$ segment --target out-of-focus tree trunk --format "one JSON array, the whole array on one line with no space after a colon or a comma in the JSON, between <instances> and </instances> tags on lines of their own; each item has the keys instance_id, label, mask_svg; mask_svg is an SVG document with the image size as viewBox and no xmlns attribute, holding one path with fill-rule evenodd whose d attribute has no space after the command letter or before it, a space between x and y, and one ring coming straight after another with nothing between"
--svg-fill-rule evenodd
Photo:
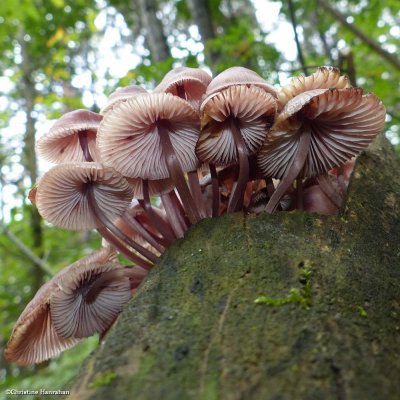
<instances>
[{"instance_id":1,"label":"out-of-focus tree trunk","mask_svg":"<svg viewBox=\"0 0 400 400\"><path fill-rule=\"evenodd\" d=\"M139 6L139 11L143 28L145 32L146 44L147 42L150 52L152 61L156 63L161 62L171 57L170 50L163 29L162 22L157 17L158 5L156 0L138 0L133 3Z\"/></svg>"},{"instance_id":2,"label":"out-of-focus tree trunk","mask_svg":"<svg viewBox=\"0 0 400 400\"><path fill-rule=\"evenodd\" d=\"M400 270L399 266L400 208L400 177L397 173L400 165L388 143L382 139L358 160L344 208L338 216L327 217L299 212L283 212L256 216L239 213L203 221L191 228L184 239L178 241L167 251L128 305L96 353L88 359L67 399L88 399L133 398L137 400L232 400L312 399L369 400L397 400L400 392ZM266 296L270 305L254 303L260 295Z\"/></svg>"},{"instance_id":3,"label":"out-of-focus tree trunk","mask_svg":"<svg viewBox=\"0 0 400 400\"><path fill-rule=\"evenodd\" d=\"M37 181L38 173L37 160L35 150L35 141L36 133L34 111L35 98L36 94L31 65L29 50L26 42L24 39L24 33L20 32L19 43L21 47L22 63L22 83L25 102L26 128L24 139L22 163L25 169L25 173L32 185ZM32 240L32 251L41 259L43 255L43 232L41 218L36 207L29 207L29 215ZM38 263L32 262L32 291L35 292L43 285L44 272Z\"/></svg>"},{"instance_id":4,"label":"out-of-focus tree trunk","mask_svg":"<svg viewBox=\"0 0 400 400\"><path fill-rule=\"evenodd\" d=\"M209 7L209 1L203 0L188 0L188 4L191 15L192 16L192 20L197 26L202 39L202 41L205 47L205 54L208 61L213 65L217 64L219 58L218 53L207 47L207 41L216 38L215 28L213 24L213 20L211 11Z\"/></svg>"}]
</instances>

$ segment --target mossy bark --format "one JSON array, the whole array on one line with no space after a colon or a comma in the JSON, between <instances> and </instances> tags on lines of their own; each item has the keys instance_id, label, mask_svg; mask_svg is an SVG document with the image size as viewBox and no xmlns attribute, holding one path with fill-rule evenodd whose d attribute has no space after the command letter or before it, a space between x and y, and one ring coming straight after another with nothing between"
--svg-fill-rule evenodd
<instances>
[{"instance_id":1,"label":"mossy bark","mask_svg":"<svg viewBox=\"0 0 400 400\"><path fill-rule=\"evenodd\" d=\"M87 362L77 379L68 399L161 399L165 400L262 399L348 399L361 400L398 399L400 395L400 185L399 164L389 146L382 140L358 159L345 207L339 216L329 217L296 212L256 216L239 213L203 221L190 229L184 240L177 241L165 254L123 312L103 344ZM256 304L255 299L265 295L269 304Z\"/></svg>"}]
</instances>

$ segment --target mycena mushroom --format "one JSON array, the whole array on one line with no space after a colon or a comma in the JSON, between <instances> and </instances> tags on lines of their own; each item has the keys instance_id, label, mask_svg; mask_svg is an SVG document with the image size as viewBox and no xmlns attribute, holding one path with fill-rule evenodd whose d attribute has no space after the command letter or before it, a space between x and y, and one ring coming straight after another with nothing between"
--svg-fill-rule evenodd
<instances>
[{"instance_id":1,"label":"mycena mushroom","mask_svg":"<svg viewBox=\"0 0 400 400\"><path fill-rule=\"evenodd\" d=\"M49 222L60 227L73 230L84 230L97 228L102 235L133 261L144 268L151 268L152 264L143 258L133 253L124 246L123 241L153 263L158 257L132 240L120 231L113 222L117 217L121 216L130 204L133 196L131 187L125 179L115 170L97 163L70 163L55 166L43 175L37 187L36 204L41 215ZM114 235L122 240L115 239Z\"/></svg>"},{"instance_id":2,"label":"mycena mushroom","mask_svg":"<svg viewBox=\"0 0 400 400\"><path fill-rule=\"evenodd\" d=\"M216 77L209 86L201 106L201 133L196 148L196 152L201 161L209 163L215 180L215 171L213 174L213 165L226 165L239 161L239 174L237 184L230 201L228 212L242 210L244 193L249 177L249 166L248 157L256 152L262 145L268 132L274 121L277 108L274 89L258 76L255 72L237 67L225 71ZM214 193L214 197L220 194Z\"/></svg>"},{"instance_id":3,"label":"mycena mushroom","mask_svg":"<svg viewBox=\"0 0 400 400\"><path fill-rule=\"evenodd\" d=\"M76 110L67 113L57 120L49 131L38 140L36 147L37 152L44 158L49 161L55 163L71 162L94 161L100 161L100 157L99 152L96 146L96 137L97 131L103 116L88 110Z\"/></svg>"},{"instance_id":4,"label":"mycena mushroom","mask_svg":"<svg viewBox=\"0 0 400 400\"><path fill-rule=\"evenodd\" d=\"M212 78L207 72L199 68L177 67L167 73L157 87L154 89L154 93L161 92L170 93L187 101L194 107L196 111L199 111L201 100L206 91L207 87L210 83ZM187 171L190 190L193 197L197 204L197 207L202 217L207 217L206 207L200 186L198 172L197 170Z\"/></svg>"},{"instance_id":5,"label":"mycena mushroom","mask_svg":"<svg viewBox=\"0 0 400 400\"><path fill-rule=\"evenodd\" d=\"M194 108L185 100L167 93L154 93L138 96L116 106L113 110L106 114L100 127L97 140L100 151L105 163L112 166L125 176L152 180L171 178L175 184L183 205L191 222L196 223L201 217L186 182L184 172L196 170L199 164L195 154L195 147L199 132L199 123L198 116Z\"/></svg>"},{"instance_id":6,"label":"mycena mushroom","mask_svg":"<svg viewBox=\"0 0 400 400\"><path fill-rule=\"evenodd\" d=\"M259 167L266 176L282 180L270 200L266 210L272 213L276 208L280 199L292 184L295 179L321 175L333 168L342 165L348 160L357 155L370 144L373 139L383 130L385 119L385 109L381 101L375 96L371 94L364 95L362 89L356 88L344 89L316 89L301 93L288 101L279 115L258 156Z\"/></svg>"},{"instance_id":7,"label":"mycena mushroom","mask_svg":"<svg viewBox=\"0 0 400 400\"><path fill-rule=\"evenodd\" d=\"M199 68L177 67L167 73L159 84L155 87L154 92L155 93L159 92L170 93L183 99L188 101L196 110L199 108L202 97L206 91L207 87L211 81L211 76L205 71Z\"/></svg>"},{"instance_id":8,"label":"mycena mushroom","mask_svg":"<svg viewBox=\"0 0 400 400\"><path fill-rule=\"evenodd\" d=\"M104 264L92 263L74 268L70 268L69 274L63 274L58 283L58 289L54 291L50 297L50 310L53 323L58 334L63 337L85 338L95 334L105 332L122 310L123 305L127 303L131 296L131 285L129 274L133 275L133 268L124 268L117 262L109 262Z\"/></svg>"},{"instance_id":9,"label":"mycena mushroom","mask_svg":"<svg viewBox=\"0 0 400 400\"><path fill-rule=\"evenodd\" d=\"M28 365L42 362L57 355L63 351L76 345L80 339L75 337L66 337L59 334L56 329L51 315L50 306L50 297L59 290L59 283L62 278L74 271L80 271L84 274L85 268L93 264L99 265L115 262L115 254L110 247L106 247L82 259L61 271L57 274L48 282L41 287L34 297L28 304L18 319L14 327L5 351L5 356L8 361L14 362L20 365Z\"/></svg>"}]
</instances>

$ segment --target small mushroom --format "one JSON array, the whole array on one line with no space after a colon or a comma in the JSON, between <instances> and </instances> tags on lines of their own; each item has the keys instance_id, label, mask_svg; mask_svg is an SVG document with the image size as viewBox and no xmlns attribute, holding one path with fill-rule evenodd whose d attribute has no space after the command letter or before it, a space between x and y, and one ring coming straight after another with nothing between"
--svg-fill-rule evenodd
<instances>
[{"instance_id":1,"label":"small mushroom","mask_svg":"<svg viewBox=\"0 0 400 400\"><path fill-rule=\"evenodd\" d=\"M168 93L155 93L153 94L141 95L120 104L105 116L99 129L98 146L106 164L112 165L124 176L153 180L171 178L176 186L184 207L192 224L201 219L195 204L184 177L184 172L196 170L199 164L194 151L199 132L199 123L198 116L194 108L186 101Z\"/></svg>"},{"instance_id":2,"label":"small mushroom","mask_svg":"<svg viewBox=\"0 0 400 400\"><path fill-rule=\"evenodd\" d=\"M100 161L100 157L96 144L96 138L97 130L102 119L102 116L89 110L76 110L65 114L53 125L49 132L40 138L37 143L36 148L38 154L47 160L54 163L92 161Z\"/></svg>"},{"instance_id":3,"label":"small mushroom","mask_svg":"<svg viewBox=\"0 0 400 400\"><path fill-rule=\"evenodd\" d=\"M50 310L50 299L51 295L59 290L58 284L61 278L67 275L74 270L84 270L86 265L97 264L103 264L114 260L114 254L110 248L104 248L80 260L59 272L48 282L41 287L33 298L28 304L18 319L14 327L4 355L8 361L16 363L20 365L28 365L42 362L57 355L63 351L76 345L80 339L75 337L64 337L59 335L54 325Z\"/></svg>"},{"instance_id":4,"label":"small mushroom","mask_svg":"<svg viewBox=\"0 0 400 400\"><path fill-rule=\"evenodd\" d=\"M316 89L331 89L329 88L344 89L351 86L349 79L346 75L342 76L339 69L334 67L319 67L316 72L309 76L305 76L301 75L292 79L290 83L284 86L278 91L277 96L280 103L283 107L291 99L304 92Z\"/></svg>"},{"instance_id":5,"label":"small mushroom","mask_svg":"<svg viewBox=\"0 0 400 400\"><path fill-rule=\"evenodd\" d=\"M197 110L199 108L201 99L212 79L210 75L205 71L199 68L177 67L167 73L159 84L154 90L154 93L161 92L170 93L187 101Z\"/></svg>"},{"instance_id":6,"label":"small mushroom","mask_svg":"<svg viewBox=\"0 0 400 400\"><path fill-rule=\"evenodd\" d=\"M113 220L122 215L132 201L132 190L127 181L114 169L98 163L70 163L55 166L43 175L37 185L36 204L38 209L43 218L57 226L68 229L77 230L97 228L100 233L133 261L145 268L151 268L152 264L125 249L118 240L114 240L107 229L145 257L154 262L156 260L156 256L136 243L124 234L113 224Z\"/></svg>"},{"instance_id":7,"label":"small mushroom","mask_svg":"<svg viewBox=\"0 0 400 400\"><path fill-rule=\"evenodd\" d=\"M201 132L196 148L196 152L200 160L211 165L211 173L215 176L212 165L225 165L239 161L239 175L236 187L232 195L228 210L230 212L242 209L244 191L246 187L249 175L248 157L256 152L262 145L269 129L274 121L277 107L274 95L275 91L268 86L255 72L242 68L237 67L225 71L216 77L208 87L204 100L201 105Z\"/></svg>"},{"instance_id":8,"label":"small mushroom","mask_svg":"<svg viewBox=\"0 0 400 400\"><path fill-rule=\"evenodd\" d=\"M258 155L259 166L265 176L281 179L280 183L273 194L267 207L267 212L273 212L277 206L280 199L295 179L315 176L324 174L332 168L342 165L348 160L357 155L383 130L385 118L385 109L381 101L375 96L371 94L364 95L362 89L355 88L345 89L316 89L302 93L289 100L278 117Z\"/></svg>"},{"instance_id":9,"label":"small mushroom","mask_svg":"<svg viewBox=\"0 0 400 400\"><path fill-rule=\"evenodd\" d=\"M64 274L57 283L59 289L54 291L50 297L50 310L53 323L58 334L63 337L83 338L106 331L122 310L123 305L127 303L131 296L131 284L127 272L117 261L105 264L93 263L86 265L81 265L77 268L71 268L68 274Z\"/></svg>"}]
</instances>

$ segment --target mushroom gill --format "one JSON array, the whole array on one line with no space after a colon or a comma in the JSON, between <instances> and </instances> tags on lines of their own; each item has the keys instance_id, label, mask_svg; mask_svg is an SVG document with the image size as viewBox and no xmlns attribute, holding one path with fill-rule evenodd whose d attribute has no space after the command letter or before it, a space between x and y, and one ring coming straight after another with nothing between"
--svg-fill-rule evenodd
<instances>
[{"instance_id":1,"label":"mushroom gill","mask_svg":"<svg viewBox=\"0 0 400 400\"><path fill-rule=\"evenodd\" d=\"M89 255L58 272L54 277L40 288L34 297L28 304L18 319L14 327L4 355L8 361L17 363L19 365L28 365L42 362L57 355L63 351L76 345L80 339L73 337L64 337L59 334L55 328L50 309L50 299L52 295L59 290L59 283L62 278L72 272L71 271L78 270L94 263L105 263L113 260L115 255L111 248L107 247Z\"/></svg>"}]
</instances>

